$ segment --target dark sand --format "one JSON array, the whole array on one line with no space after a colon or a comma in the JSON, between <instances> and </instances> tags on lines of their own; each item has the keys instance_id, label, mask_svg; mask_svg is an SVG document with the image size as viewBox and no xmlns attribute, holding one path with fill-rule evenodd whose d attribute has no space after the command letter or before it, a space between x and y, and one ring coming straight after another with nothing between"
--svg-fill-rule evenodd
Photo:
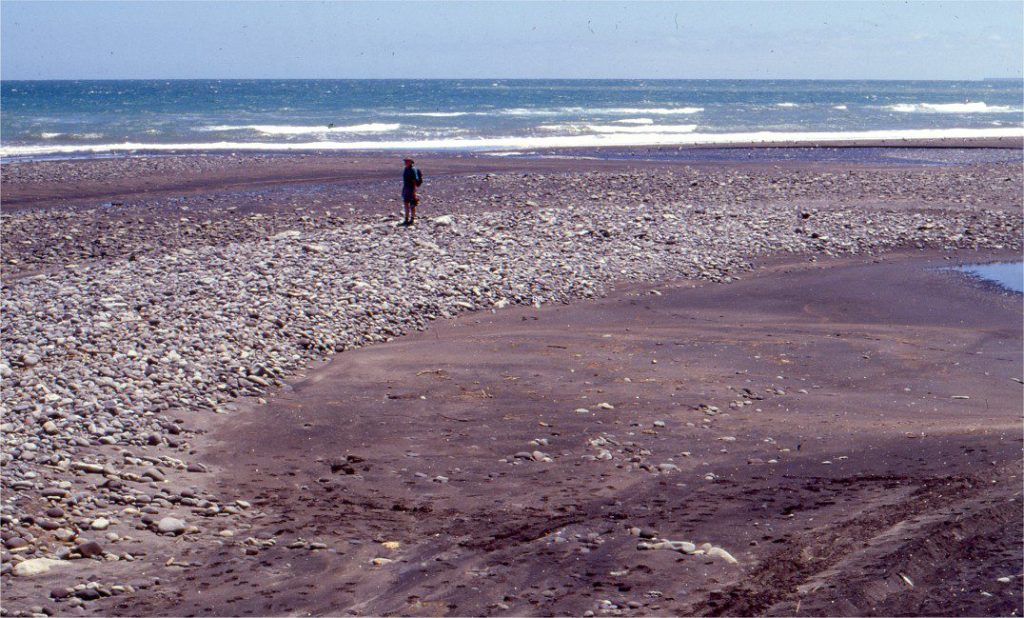
<instances>
[{"instance_id":1,"label":"dark sand","mask_svg":"<svg viewBox=\"0 0 1024 618\"><path fill-rule=\"evenodd\" d=\"M579 615L607 600L631 614L701 615L1021 615L1021 384L1021 300L936 269L942 258L893 256L881 261L843 260L828 264L784 263L766 266L742 281L727 285L671 283L623 288L603 300L540 310L522 308L466 316L394 342L340 355L261 406L247 406L223 422L212 423L205 453L219 491L257 497L253 506L265 513L245 535L278 539L277 545L247 557L238 537L218 551L193 551L180 542L170 554L197 567L150 567L136 577L160 576L158 592L96 602L99 613L199 615L390 614L417 615ZM740 564L663 550L638 551L633 526L671 540L709 541L728 550ZM603 435L618 440L611 462L580 459L598 451L586 441ZM554 462L499 463L500 459L539 448ZM315 552L285 547L300 538L328 546ZM680 470L656 474L635 466L674 462ZM718 406L719 414L709 418L700 406ZM374 568L378 556L395 562ZM546 437L547 447L527 444Z\"/></svg>"},{"instance_id":2,"label":"dark sand","mask_svg":"<svg viewBox=\"0 0 1024 618\"><path fill-rule=\"evenodd\" d=\"M395 341L338 355L261 404L245 401L231 415L196 419L209 432L192 447L213 472L199 480L222 495L252 501L248 530L237 530L218 547L188 539L141 536L136 563L83 563L66 572L4 583L5 607L38 604L52 587L90 579L133 583L136 593L90 601L87 612L103 615L583 615L997 615L1022 615L1022 299L939 269L949 257L992 259L1014 256L914 252L814 262L792 257L767 262L731 285L680 282L622 286L605 299L540 309L518 308L462 316ZM51 182L4 187L4 207L192 190L203 191L284 182L288 167L268 172L205 172L160 184L144 178L111 188L94 179L60 188ZM665 550L637 550L641 535L713 544L729 551L739 563ZM492 163L451 158L434 169L453 173L485 172ZM342 175L330 160L300 166L338 182ZM494 161L503 170L579 162ZM554 459L548 463L513 458L537 450ZM245 542L248 537L277 540L267 548ZM612 454L610 461L588 459L603 448ZM587 442L603 436L615 441L599 448ZM656 471L667 462L679 470Z\"/></svg>"}]
</instances>

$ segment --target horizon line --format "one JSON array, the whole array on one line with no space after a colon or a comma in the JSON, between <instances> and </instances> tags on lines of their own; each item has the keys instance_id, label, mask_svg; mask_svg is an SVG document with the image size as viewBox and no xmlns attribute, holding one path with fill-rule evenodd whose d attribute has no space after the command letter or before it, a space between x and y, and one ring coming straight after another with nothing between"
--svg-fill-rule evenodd
<instances>
[{"instance_id":1,"label":"horizon line","mask_svg":"<svg viewBox=\"0 0 1024 618\"><path fill-rule=\"evenodd\" d=\"M709 78L683 77L481 77L275 77L105 77L101 78L85 77L27 78L0 78L0 82L31 81L458 81L706 81L847 81L870 82L910 81L933 82L1024 81L1024 75L1018 76L991 76L972 78L852 78L848 77L812 78L781 77L777 78L751 77L731 77Z\"/></svg>"}]
</instances>

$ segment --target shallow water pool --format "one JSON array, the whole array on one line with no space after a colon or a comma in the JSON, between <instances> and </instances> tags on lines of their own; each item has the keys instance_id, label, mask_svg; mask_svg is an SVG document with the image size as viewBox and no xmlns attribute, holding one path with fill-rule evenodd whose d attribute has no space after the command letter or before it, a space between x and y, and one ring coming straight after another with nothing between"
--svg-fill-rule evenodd
<instances>
[{"instance_id":1,"label":"shallow water pool","mask_svg":"<svg viewBox=\"0 0 1024 618\"><path fill-rule=\"evenodd\" d=\"M1024 293L1024 262L1008 262L1006 263L999 263L968 265L960 266L958 270L979 278L996 284L1009 290L1020 293Z\"/></svg>"}]
</instances>

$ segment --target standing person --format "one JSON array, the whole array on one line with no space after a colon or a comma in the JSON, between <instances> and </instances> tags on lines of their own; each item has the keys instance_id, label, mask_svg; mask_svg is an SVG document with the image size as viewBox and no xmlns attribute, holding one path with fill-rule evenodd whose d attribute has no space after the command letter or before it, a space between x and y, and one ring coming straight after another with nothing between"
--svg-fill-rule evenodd
<instances>
[{"instance_id":1,"label":"standing person","mask_svg":"<svg viewBox=\"0 0 1024 618\"><path fill-rule=\"evenodd\" d=\"M404 159L405 167L403 174L403 180L402 197L404 204L404 221L402 225L408 226L413 225L415 219L416 209L418 202L416 190L422 183L422 175L419 169L413 167L414 160L407 158Z\"/></svg>"}]
</instances>

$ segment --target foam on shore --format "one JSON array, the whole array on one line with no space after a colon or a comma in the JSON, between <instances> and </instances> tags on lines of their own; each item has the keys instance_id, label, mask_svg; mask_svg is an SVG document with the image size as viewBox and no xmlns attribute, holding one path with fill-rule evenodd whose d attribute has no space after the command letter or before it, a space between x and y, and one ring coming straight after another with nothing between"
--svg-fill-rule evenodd
<instances>
[{"instance_id":1,"label":"foam on shore","mask_svg":"<svg viewBox=\"0 0 1024 618\"><path fill-rule=\"evenodd\" d=\"M132 142L86 145L80 144L17 146L0 146L0 157L24 157L56 154L129 152L134 151L324 151L460 150L467 151L518 150L544 148L576 148L715 145L744 144L767 145L787 143L799 144L950 139L982 139L1005 138L1024 139L1024 127L969 129L961 128L882 131L830 132L765 132L725 133L655 132L653 127L641 127L652 131L641 133L623 132L620 126L618 132L561 136L526 136L483 138L458 138L382 141L316 141L287 143L269 142L147 143Z\"/></svg>"}]
</instances>

